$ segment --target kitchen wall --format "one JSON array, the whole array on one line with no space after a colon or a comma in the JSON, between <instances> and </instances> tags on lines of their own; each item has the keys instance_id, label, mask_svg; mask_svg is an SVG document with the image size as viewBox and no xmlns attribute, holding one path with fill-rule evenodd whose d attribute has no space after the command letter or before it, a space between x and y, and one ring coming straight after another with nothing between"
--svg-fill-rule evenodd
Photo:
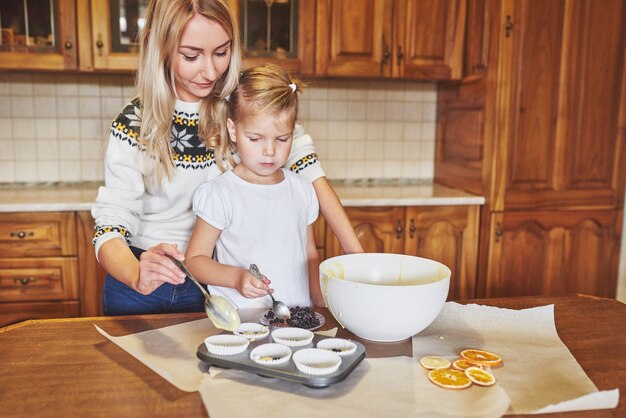
<instances>
[{"instance_id":1,"label":"kitchen wall","mask_svg":"<svg viewBox=\"0 0 626 418\"><path fill-rule=\"evenodd\" d=\"M101 181L103 148L110 123L133 93L133 78L127 75L118 75L18 73L0 73L0 183L27 182L58 182ZM380 81L346 81L312 80L311 85L303 94L299 120L313 137L321 160L329 178L336 180L384 179L433 179L436 108L436 83Z\"/></svg>"}]
</instances>

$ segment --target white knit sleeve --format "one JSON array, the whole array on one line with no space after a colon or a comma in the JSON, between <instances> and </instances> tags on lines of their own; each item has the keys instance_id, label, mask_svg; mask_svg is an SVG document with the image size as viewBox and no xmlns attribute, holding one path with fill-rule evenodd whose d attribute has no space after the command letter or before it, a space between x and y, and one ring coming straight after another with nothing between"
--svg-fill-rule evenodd
<instances>
[{"instance_id":1,"label":"white knit sleeve","mask_svg":"<svg viewBox=\"0 0 626 418\"><path fill-rule=\"evenodd\" d=\"M285 166L293 172L304 176L311 183L320 177L326 176L319 161L313 141L310 135L304 133L304 130L301 125L295 125L293 142L291 152Z\"/></svg>"},{"instance_id":2,"label":"white knit sleeve","mask_svg":"<svg viewBox=\"0 0 626 418\"><path fill-rule=\"evenodd\" d=\"M105 156L104 173L105 184L99 188L95 204L92 209L92 215L95 221L95 233L93 241L95 247L96 257L102 244L111 239L119 237L124 238L130 245L130 237L138 231L143 208L141 197L145 192L143 165L143 157L133 132L122 126L116 120L112 128Z\"/></svg>"}]
</instances>

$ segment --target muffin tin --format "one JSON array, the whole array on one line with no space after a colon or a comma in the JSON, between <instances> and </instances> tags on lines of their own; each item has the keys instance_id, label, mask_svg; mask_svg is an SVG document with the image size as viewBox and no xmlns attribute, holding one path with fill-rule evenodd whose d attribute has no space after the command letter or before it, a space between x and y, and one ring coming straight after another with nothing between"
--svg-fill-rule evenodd
<instances>
[{"instance_id":1,"label":"muffin tin","mask_svg":"<svg viewBox=\"0 0 626 418\"><path fill-rule=\"evenodd\" d=\"M251 341L249 345L243 352L232 355L216 355L209 352L204 343L199 346L197 352L197 357L210 365L226 368L236 369L260 375L266 377L272 377L303 384L308 387L323 388L339 382L349 375L352 371L366 356L365 348L361 343L350 340L357 347L352 354L341 356L341 363L337 369L330 373L322 375L313 375L300 372L293 361L293 355L300 350L317 347L320 341L331 338L315 334L311 343L298 347L290 347L292 355L290 360L281 364L265 365L255 363L250 357L250 353L258 346L274 342L271 336L261 340Z\"/></svg>"}]
</instances>

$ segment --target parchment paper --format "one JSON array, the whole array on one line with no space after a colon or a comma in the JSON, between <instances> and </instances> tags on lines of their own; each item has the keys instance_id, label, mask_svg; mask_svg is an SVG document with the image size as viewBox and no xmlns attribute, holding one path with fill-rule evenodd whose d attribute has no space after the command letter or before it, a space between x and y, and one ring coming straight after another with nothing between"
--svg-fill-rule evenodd
<instances>
[{"instance_id":1,"label":"parchment paper","mask_svg":"<svg viewBox=\"0 0 626 418\"><path fill-rule=\"evenodd\" d=\"M464 348L478 348L496 353L504 359L503 367L493 367L492 371L498 382L511 398L508 414L525 414L615 408L619 400L619 389L599 392L558 336L554 320L554 305L521 310L515 310L477 305L463 305L448 301L434 322L425 330L413 337L413 357L420 358L425 355L440 355L451 359L456 358Z\"/></svg>"},{"instance_id":2,"label":"parchment paper","mask_svg":"<svg viewBox=\"0 0 626 418\"><path fill-rule=\"evenodd\" d=\"M199 360L196 355L198 347L206 337L220 333L222 330L215 328L209 319L205 318L180 324L118 337L109 335L106 331L95 325L96 330L179 389L188 392L198 391L207 370L207 365ZM267 311L268 307L257 303L239 311L242 322L258 322L260 315ZM337 329L335 328L318 334L335 337Z\"/></svg>"},{"instance_id":3,"label":"parchment paper","mask_svg":"<svg viewBox=\"0 0 626 418\"><path fill-rule=\"evenodd\" d=\"M459 416L478 418L501 417L507 409L510 401L507 395L498 385L488 388L473 387L462 391L448 390L440 388L427 381L426 372L415 359L408 357L364 359L345 380L323 389L314 389L301 385L277 379L270 379L236 370L224 370L212 377L203 380L200 391L204 403L212 418L241 416L276 417L292 418L296 417L317 418L341 417L346 418L379 417L436 417Z\"/></svg>"}]
</instances>

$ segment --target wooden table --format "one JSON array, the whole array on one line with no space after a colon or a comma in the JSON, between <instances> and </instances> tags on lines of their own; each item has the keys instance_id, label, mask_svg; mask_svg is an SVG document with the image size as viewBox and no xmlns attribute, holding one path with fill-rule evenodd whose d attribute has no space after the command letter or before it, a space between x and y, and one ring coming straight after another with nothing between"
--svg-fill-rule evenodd
<instances>
[{"instance_id":1,"label":"wooden table","mask_svg":"<svg viewBox=\"0 0 626 418\"><path fill-rule=\"evenodd\" d=\"M113 335L124 335L202 318L204 314L174 314L125 317L107 317L28 321L0 329L0 416L75 417L203 417L208 416L199 394L180 391L96 331L93 324L98 324ZM600 390L619 387L621 394L618 409L561 414L550 414L546 417L626 417L626 305L614 300L585 296L565 296L561 297L534 297L476 300L471 302L489 305L518 309L555 303L555 320L559 335L587 374ZM410 339L397 343L374 343L356 338L366 345L369 357L382 357L398 355L411 355ZM328 311L320 310L326 318L325 330L338 325ZM355 338L346 330L340 329L338 336Z\"/></svg>"}]
</instances>

